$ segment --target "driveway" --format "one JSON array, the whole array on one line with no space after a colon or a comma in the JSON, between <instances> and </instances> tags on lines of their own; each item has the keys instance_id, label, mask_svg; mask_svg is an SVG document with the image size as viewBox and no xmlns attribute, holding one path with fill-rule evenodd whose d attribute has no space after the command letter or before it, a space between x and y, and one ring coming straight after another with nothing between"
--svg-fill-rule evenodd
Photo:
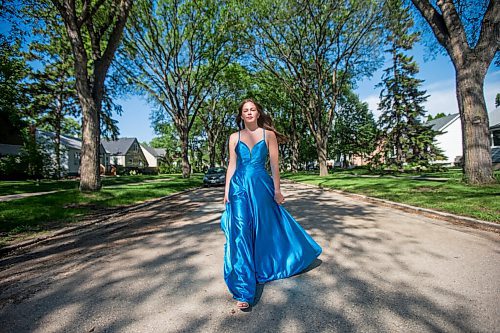
<instances>
[{"instance_id":1,"label":"driveway","mask_svg":"<svg viewBox=\"0 0 500 333\"><path fill-rule=\"evenodd\" d=\"M309 271L288 279L271 282L260 288L257 303L248 313L236 310L222 278L224 236L218 224L222 208L223 188L198 189L154 204L90 228L82 234L62 236L22 253L17 253L0 259L0 331L5 332L447 332L495 332L500 326L500 236L494 233L476 230L374 204L304 185L284 183L282 187L287 199L285 206L323 248L323 253Z\"/></svg>"}]
</instances>

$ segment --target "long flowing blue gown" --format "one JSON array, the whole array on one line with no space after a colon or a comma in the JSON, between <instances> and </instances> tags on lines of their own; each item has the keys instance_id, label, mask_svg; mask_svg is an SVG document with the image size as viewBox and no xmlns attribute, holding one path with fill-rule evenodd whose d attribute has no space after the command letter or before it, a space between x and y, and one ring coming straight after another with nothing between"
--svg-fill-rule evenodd
<instances>
[{"instance_id":1,"label":"long flowing blue gown","mask_svg":"<svg viewBox=\"0 0 500 333\"><path fill-rule=\"evenodd\" d=\"M226 242L224 246L224 278L230 292L236 300L253 303L257 284L288 277L299 273L309 266L322 251L321 247L315 242L289 213L285 208L275 202L274 197L274 186L272 178L265 169L268 153L268 149L265 140L265 132L263 129L263 138L250 149L241 139L238 132L238 142L235 149L237 157L237 164L236 169L229 183L228 202L221 217L221 228L225 234Z\"/></svg>"}]
</instances>

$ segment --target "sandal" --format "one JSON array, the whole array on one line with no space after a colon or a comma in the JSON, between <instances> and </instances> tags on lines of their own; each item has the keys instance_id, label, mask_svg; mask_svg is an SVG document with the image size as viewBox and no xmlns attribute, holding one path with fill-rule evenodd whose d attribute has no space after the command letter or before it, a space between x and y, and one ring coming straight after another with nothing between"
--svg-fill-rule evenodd
<instances>
[{"instance_id":1,"label":"sandal","mask_svg":"<svg viewBox=\"0 0 500 333\"><path fill-rule=\"evenodd\" d=\"M241 310L248 309L250 306L248 302L238 301L237 300L236 306Z\"/></svg>"}]
</instances>

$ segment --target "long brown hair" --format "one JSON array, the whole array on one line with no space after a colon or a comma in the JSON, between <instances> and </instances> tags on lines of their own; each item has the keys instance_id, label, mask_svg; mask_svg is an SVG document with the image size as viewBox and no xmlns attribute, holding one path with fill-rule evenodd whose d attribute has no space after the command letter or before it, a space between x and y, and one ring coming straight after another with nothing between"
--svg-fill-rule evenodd
<instances>
[{"instance_id":1,"label":"long brown hair","mask_svg":"<svg viewBox=\"0 0 500 333\"><path fill-rule=\"evenodd\" d=\"M240 104L238 108L238 114L236 117L236 122L240 130L245 127L244 122L242 119L242 115L243 107L245 103L250 102L254 104L259 114L259 116L257 120L258 126L263 128L274 132L276 136L279 143L282 143L288 141L288 138L283 134L279 132L274 128L271 116L265 113L265 112L261 105L252 98L244 99Z\"/></svg>"}]
</instances>

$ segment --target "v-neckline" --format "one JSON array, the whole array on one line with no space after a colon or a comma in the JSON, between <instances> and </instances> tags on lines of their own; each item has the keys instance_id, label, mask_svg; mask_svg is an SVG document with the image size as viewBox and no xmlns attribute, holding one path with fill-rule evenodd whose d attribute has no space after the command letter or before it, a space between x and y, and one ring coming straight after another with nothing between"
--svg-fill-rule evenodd
<instances>
[{"instance_id":1,"label":"v-neckline","mask_svg":"<svg viewBox=\"0 0 500 333\"><path fill-rule=\"evenodd\" d=\"M250 157L252 154L252 152L255 146L261 142L265 141L265 139L261 139L255 143L252 147L251 149L244 141L240 140L238 141L244 144L246 146L250 153Z\"/></svg>"}]
</instances>

